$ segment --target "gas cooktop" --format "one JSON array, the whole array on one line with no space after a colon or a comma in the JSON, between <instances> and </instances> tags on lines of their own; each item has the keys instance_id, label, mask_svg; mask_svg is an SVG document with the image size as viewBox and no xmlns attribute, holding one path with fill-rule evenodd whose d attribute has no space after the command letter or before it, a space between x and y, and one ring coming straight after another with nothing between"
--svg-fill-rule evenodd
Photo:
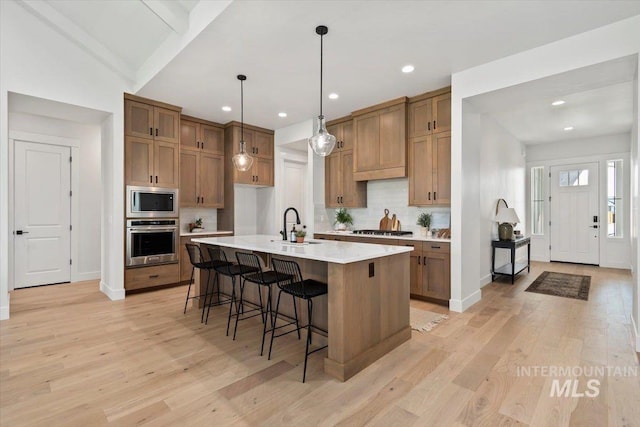
<instances>
[{"instance_id":1,"label":"gas cooktop","mask_svg":"<svg viewBox=\"0 0 640 427\"><path fill-rule=\"evenodd\" d=\"M365 229L363 230L354 230L352 234L372 235L391 236L411 236L414 234L410 231L397 231L375 230L369 230Z\"/></svg>"}]
</instances>

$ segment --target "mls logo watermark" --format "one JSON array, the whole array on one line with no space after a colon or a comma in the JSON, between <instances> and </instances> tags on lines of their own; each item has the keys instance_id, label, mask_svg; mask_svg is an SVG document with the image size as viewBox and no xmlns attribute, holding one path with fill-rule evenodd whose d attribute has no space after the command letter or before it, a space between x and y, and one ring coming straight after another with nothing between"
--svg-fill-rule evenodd
<instances>
[{"instance_id":1,"label":"mls logo watermark","mask_svg":"<svg viewBox=\"0 0 640 427\"><path fill-rule=\"evenodd\" d=\"M551 378L551 386L549 392L549 397L590 398L599 397L601 381L597 378L612 377L638 377L638 366L629 366L625 367L615 366L551 366L521 366L517 367L517 377L546 377Z\"/></svg>"}]
</instances>

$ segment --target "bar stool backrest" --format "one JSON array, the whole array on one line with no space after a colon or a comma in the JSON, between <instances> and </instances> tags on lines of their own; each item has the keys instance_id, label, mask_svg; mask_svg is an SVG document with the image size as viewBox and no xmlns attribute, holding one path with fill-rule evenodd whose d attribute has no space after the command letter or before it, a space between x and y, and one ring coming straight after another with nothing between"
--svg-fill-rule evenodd
<instances>
[{"instance_id":1,"label":"bar stool backrest","mask_svg":"<svg viewBox=\"0 0 640 427\"><path fill-rule=\"evenodd\" d=\"M200 246L195 244L190 243L186 243L185 245L192 265L197 268L202 265L206 261L203 256Z\"/></svg>"},{"instance_id":2,"label":"bar stool backrest","mask_svg":"<svg viewBox=\"0 0 640 427\"><path fill-rule=\"evenodd\" d=\"M223 274L231 275L229 268L232 264L228 262L225 252L218 246L206 246L207 251L209 255L210 260L215 264L220 265L215 269Z\"/></svg>"},{"instance_id":3,"label":"bar stool backrest","mask_svg":"<svg viewBox=\"0 0 640 427\"><path fill-rule=\"evenodd\" d=\"M251 274L260 274L260 278L263 283L264 281L263 271L258 257L258 256L252 253L240 252L236 252L235 256L237 261L239 265L251 268Z\"/></svg>"},{"instance_id":4,"label":"bar stool backrest","mask_svg":"<svg viewBox=\"0 0 640 427\"><path fill-rule=\"evenodd\" d=\"M302 289L302 293L305 294L304 287L304 283L301 272L300 268L297 262L275 258L272 258L271 262L274 270L278 279L278 286L282 288L282 284L290 283L289 284L297 283L301 283Z\"/></svg>"}]
</instances>

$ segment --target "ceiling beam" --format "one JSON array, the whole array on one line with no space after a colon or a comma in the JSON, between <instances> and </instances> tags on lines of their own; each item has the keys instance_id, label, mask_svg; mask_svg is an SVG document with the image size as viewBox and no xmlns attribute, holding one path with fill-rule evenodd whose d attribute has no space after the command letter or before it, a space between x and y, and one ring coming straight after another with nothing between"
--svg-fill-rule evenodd
<instances>
[{"instance_id":1,"label":"ceiling beam","mask_svg":"<svg viewBox=\"0 0 640 427\"><path fill-rule=\"evenodd\" d=\"M18 4L22 6L29 12L37 17L56 31L75 44L88 54L92 56L117 74L132 82L135 82L136 71L123 59L58 11L47 2L34 0L18 0Z\"/></svg>"},{"instance_id":2,"label":"ceiling beam","mask_svg":"<svg viewBox=\"0 0 640 427\"><path fill-rule=\"evenodd\" d=\"M140 1L157 16L171 29L178 34L184 34L189 26L189 14L176 2L172 0L142 0Z\"/></svg>"}]
</instances>

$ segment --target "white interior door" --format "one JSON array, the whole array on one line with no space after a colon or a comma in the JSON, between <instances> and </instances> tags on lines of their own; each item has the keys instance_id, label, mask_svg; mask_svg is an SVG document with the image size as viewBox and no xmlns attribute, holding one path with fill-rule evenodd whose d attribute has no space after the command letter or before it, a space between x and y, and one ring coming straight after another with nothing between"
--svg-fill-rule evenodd
<instances>
[{"instance_id":1,"label":"white interior door","mask_svg":"<svg viewBox=\"0 0 640 427\"><path fill-rule=\"evenodd\" d=\"M70 265L71 253L70 231L71 219L71 167L70 162L71 148L53 145L16 141L14 160L14 256L15 288L56 283L69 282L71 273Z\"/></svg>"},{"instance_id":2,"label":"white interior door","mask_svg":"<svg viewBox=\"0 0 640 427\"><path fill-rule=\"evenodd\" d=\"M550 261L558 261L599 265L599 213L598 204L599 192L598 163L578 164L564 165L551 167L550 188L551 199L550 204L550 216L551 220L550 231Z\"/></svg>"}]
</instances>

